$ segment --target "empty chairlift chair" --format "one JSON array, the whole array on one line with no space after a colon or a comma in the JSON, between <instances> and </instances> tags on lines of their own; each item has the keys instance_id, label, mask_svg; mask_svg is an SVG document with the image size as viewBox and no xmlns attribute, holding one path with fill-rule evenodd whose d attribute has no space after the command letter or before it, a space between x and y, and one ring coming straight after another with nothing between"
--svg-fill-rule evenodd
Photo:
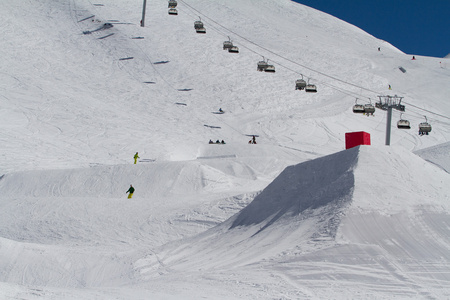
<instances>
[{"instance_id":1,"label":"empty chairlift chair","mask_svg":"<svg viewBox=\"0 0 450 300\"><path fill-rule=\"evenodd\" d=\"M315 93L317 92L317 88L316 85L312 84L310 84L308 83L305 88L305 91L309 93Z\"/></svg>"},{"instance_id":2,"label":"empty chairlift chair","mask_svg":"<svg viewBox=\"0 0 450 300\"><path fill-rule=\"evenodd\" d=\"M419 124L419 135L428 135L432 128L430 124L429 124L426 119L426 122L423 122Z\"/></svg>"},{"instance_id":3,"label":"empty chairlift chair","mask_svg":"<svg viewBox=\"0 0 450 300\"><path fill-rule=\"evenodd\" d=\"M356 113L360 113L364 114L365 113L365 109L364 105L360 104L358 104L356 103L353 107L353 112Z\"/></svg>"},{"instance_id":4,"label":"empty chairlift chair","mask_svg":"<svg viewBox=\"0 0 450 300\"><path fill-rule=\"evenodd\" d=\"M177 5L177 1L173 0L169 0L168 3L168 8L175 8Z\"/></svg>"},{"instance_id":5,"label":"empty chairlift chair","mask_svg":"<svg viewBox=\"0 0 450 300\"><path fill-rule=\"evenodd\" d=\"M205 29L203 24L200 19L199 21L195 21L194 23L194 27L197 33L206 33L206 29Z\"/></svg>"},{"instance_id":6,"label":"empty chairlift chair","mask_svg":"<svg viewBox=\"0 0 450 300\"><path fill-rule=\"evenodd\" d=\"M295 88L297 90L301 90L305 89L307 84L306 85L306 81L302 79L298 79L297 81L296 79L295 85L296 83Z\"/></svg>"},{"instance_id":7,"label":"empty chairlift chair","mask_svg":"<svg viewBox=\"0 0 450 300\"><path fill-rule=\"evenodd\" d=\"M410 123L408 120L402 119L402 117L400 117L400 119L397 123L397 128L400 129L409 129L411 128Z\"/></svg>"},{"instance_id":8,"label":"empty chairlift chair","mask_svg":"<svg viewBox=\"0 0 450 300\"><path fill-rule=\"evenodd\" d=\"M271 73L275 73L275 69L274 65L271 65L267 64L267 66L264 71L267 72Z\"/></svg>"},{"instance_id":9,"label":"empty chairlift chair","mask_svg":"<svg viewBox=\"0 0 450 300\"><path fill-rule=\"evenodd\" d=\"M358 99L355 100L355 105L353 107L353 112L356 113L360 113L364 114L365 110L364 105L360 104L357 103Z\"/></svg>"},{"instance_id":10,"label":"empty chairlift chair","mask_svg":"<svg viewBox=\"0 0 450 300\"><path fill-rule=\"evenodd\" d=\"M229 51L227 52L232 53L239 53L239 48L237 46L233 46L227 50Z\"/></svg>"},{"instance_id":11,"label":"empty chairlift chair","mask_svg":"<svg viewBox=\"0 0 450 300\"><path fill-rule=\"evenodd\" d=\"M169 15L178 15L178 13L177 9L173 8L170 8L168 12Z\"/></svg>"},{"instance_id":12,"label":"empty chairlift chair","mask_svg":"<svg viewBox=\"0 0 450 300\"><path fill-rule=\"evenodd\" d=\"M275 73L275 69L274 65L267 65L267 66L264 71L270 73Z\"/></svg>"}]
</instances>

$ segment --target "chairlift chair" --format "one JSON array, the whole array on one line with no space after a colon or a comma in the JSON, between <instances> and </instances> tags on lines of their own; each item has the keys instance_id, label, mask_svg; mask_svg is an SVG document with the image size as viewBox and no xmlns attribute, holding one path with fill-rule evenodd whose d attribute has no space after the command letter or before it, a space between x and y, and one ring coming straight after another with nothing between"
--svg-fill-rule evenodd
<instances>
[{"instance_id":1,"label":"chairlift chair","mask_svg":"<svg viewBox=\"0 0 450 300\"><path fill-rule=\"evenodd\" d=\"M225 50L229 49L233 47L233 43L230 41L224 41L223 46L223 50Z\"/></svg>"},{"instance_id":2,"label":"chairlift chair","mask_svg":"<svg viewBox=\"0 0 450 300\"><path fill-rule=\"evenodd\" d=\"M264 60L260 61L259 61L257 65L257 70L261 72L264 71L266 71L264 70L268 67L268 63Z\"/></svg>"},{"instance_id":3,"label":"chairlift chair","mask_svg":"<svg viewBox=\"0 0 450 300\"><path fill-rule=\"evenodd\" d=\"M229 39L228 41L224 41L223 46L223 50L225 50L229 49L233 47L233 44L229 36L228 38Z\"/></svg>"},{"instance_id":4,"label":"chairlift chair","mask_svg":"<svg viewBox=\"0 0 450 300\"><path fill-rule=\"evenodd\" d=\"M168 3L168 8L175 8L177 5L177 1L173 0L169 0Z\"/></svg>"},{"instance_id":5,"label":"chairlift chair","mask_svg":"<svg viewBox=\"0 0 450 300\"><path fill-rule=\"evenodd\" d=\"M206 29L203 27L204 28L200 28L196 29L196 32L201 34L205 34L206 33Z\"/></svg>"},{"instance_id":6,"label":"chairlift chair","mask_svg":"<svg viewBox=\"0 0 450 300\"><path fill-rule=\"evenodd\" d=\"M419 124L419 135L428 135L432 128L430 124L427 121L426 117L425 116L426 122L423 122Z\"/></svg>"},{"instance_id":7,"label":"chairlift chair","mask_svg":"<svg viewBox=\"0 0 450 300\"><path fill-rule=\"evenodd\" d=\"M402 114L400 115L400 119L397 123L397 128L400 129L409 129L411 128L410 123L409 121L402 118Z\"/></svg>"},{"instance_id":8,"label":"chairlift chair","mask_svg":"<svg viewBox=\"0 0 450 300\"><path fill-rule=\"evenodd\" d=\"M202 23L200 19L199 21L195 21L194 23L194 27L197 33L201 33L202 34L206 33L206 29L204 28L203 21Z\"/></svg>"},{"instance_id":9,"label":"chairlift chair","mask_svg":"<svg viewBox=\"0 0 450 300\"><path fill-rule=\"evenodd\" d=\"M296 80L296 84L295 89L297 90L301 90L305 89L306 85L307 85L305 80L301 79L297 79L299 80Z\"/></svg>"},{"instance_id":10,"label":"chairlift chair","mask_svg":"<svg viewBox=\"0 0 450 300\"><path fill-rule=\"evenodd\" d=\"M432 128L430 124L426 122L423 122L419 124L419 134L422 135L428 135Z\"/></svg>"},{"instance_id":11,"label":"chairlift chair","mask_svg":"<svg viewBox=\"0 0 450 300\"><path fill-rule=\"evenodd\" d=\"M173 8L170 8L168 12L169 15L178 15L178 13L177 9Z\"/></svg>"},{"instance_id":12,"label":"chairlift chair","mask_svg":"<svg viewBox=\"0 0 450 300\"><path fill-rule=\"evenodd\" d=\"M316 85L311 84L307 84L305 88L305 92L312 93L313 93L317 92L317 88Z\"/></svg>"},{"instance_id":13,"label":"chairlift chair","mask_svg":"<svg viewBox=\"0 0 450 300\"><path fill-rule=\"evenodd\" d=\"M195 21L194 23L194 27L196 30L199 29L204 28L203 22L201 21Z\"/></svg>"},{"instance_id":14,"label":"chairlift chair","mask_svg":"<svg viewBox=\"0 0 450 300\"><path fill-rule=\"evenodd\" d=\"M364 107L364 114L367 114L369 117L369 115L373 115L375 111L375 107L371 104L365 104Z\"/></svg>"},{"instance_id":15,"label":"chairlift chair","mask_svg":"<svg viewBox=\"0 0 450 300\"><path fill-rule=\"evenodd\" d=\"M356 113L363 113L363 114L365 113L365 109L364 105L360 104L355 104L353 107L353 112Z\"/></svg>"},{"instance_id":16,"label":"chairlift chair","mask_svg":"<svg viewBox=\"0 0 450 300\"><path fill-rule=\"evenodd\" d=\"M411 123L407 120L402 119L397 122L397 128L400 129L409 129L411 128L410 124Z\"/></svg>"},{"instance_id":17,"label":"chairlift chair","mask_svg":"<svg viewBox=\"0 0 450 300\"><path fill-rule=\"evenodd\" d=\"M271 73L275 73L275 69L274 65L267 65L267 66L264 71L267 72Z\"/></svg>"},{"instance_id":18,"label":"chairlift chair","mask_svg":"<svg viewBox=\"0 0 450 300\"><path fill-rule=\"evenodd\" d=\"M227 50L229 51L227 52L232 53L239 53L239 48L237 46L233 46Z\"/></svg>"}]
</instances>

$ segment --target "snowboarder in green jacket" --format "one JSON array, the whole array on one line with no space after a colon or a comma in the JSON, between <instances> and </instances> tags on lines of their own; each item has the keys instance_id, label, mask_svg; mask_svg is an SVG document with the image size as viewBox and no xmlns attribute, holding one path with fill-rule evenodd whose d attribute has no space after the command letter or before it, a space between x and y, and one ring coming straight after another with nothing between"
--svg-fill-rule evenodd
<instances>
[{"instance_id":1,"label":"snowboarder in green jacket","mask_svg":"<svg viewBox=\"0 0 450 300\"><path fill-rule=\"evenodd\" d=\"M133 194L135 190L133 186L130 184L130 188L128 189L126 193L129 193L128 198L129 199L131 199Z\"/></svg>"},{"instance_id":2,"label":"snowboarder in green jacket","mask_svg":"<svg viewBox=\"0 0 450 300\"><path fill-rule=\"evenodd\" d=\"M141 157L138 156L138 152L136 152L136 154L134 156L134 164L138 163L137 162L137 159Z\"/></svg>"}]
</instances>

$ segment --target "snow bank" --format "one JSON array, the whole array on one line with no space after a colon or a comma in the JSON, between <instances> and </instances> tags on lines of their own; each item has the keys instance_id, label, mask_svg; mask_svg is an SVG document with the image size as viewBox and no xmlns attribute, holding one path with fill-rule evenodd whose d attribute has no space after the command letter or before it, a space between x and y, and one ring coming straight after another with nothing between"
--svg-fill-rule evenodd
<instances>
[{"instance_id":1,"label":"snow bank","mask_svg":"<svg viewBox=\"0 0 450 300\"><path fill-rule=\"evenodd\" d=\"M231 229L237 227L254 225L265 223L261 230L274 223L280 219L294 217L302 213L308 209L314 209L335 203L339 203L339 205L345 205L351 198L354 186L353 168L357 162L358 152L358 147L353 149L310 161L286 168L257 198L238 215L231 225Z\"/></svg>"},{"instance_id":2,"label":"snow bank","mask_svg":"<svg viewBox=\"0 0 450 300\"><path fill-rule=\"evenodd\" d=\"M420 150L416 151L415 153L424 159L440 167L448 173L450 173L450 142L448 142Z\"/></svg>"},{"instance_id":3,"label":"snow bank","mask_svg":"<svg viewBox=\"0 0 450 300\"><path fill-rule=\"evenodd\" d=\"M382 279L375 276L367 280L367 272L390 272L389 279L398 281L407 277L400 285L410 285L427 286L433 277L445 281L450 280L447 270L450 263L448 229L444 224L448 222L450 210L448 188L450 184L450 175L406 150L386 147L361 146L286 168L283 172L246 207L230 219L198 236L163 246L154 253L136 262L144 281L154 277L162 264L173 271L187 269L198 269L207 270L229 266L249 267L259 262L287 263L287 268L282 272L301 274L300 268L311 269L309 265L313 260L319 265L324 259L335 263L320 266L327 273L340 273L343 285L350 286L358 282L364 283ZM394 266L405 258L405 251L412 263L403 270L393 270ZM311 280L325 288L321 278L305 275L305 280ZM414 265L423 259L429 260L428 267ZM440 293L447 295L442 285L433 283ZM353 273L352 268L366 268L362 274ZM363 266L374 257L378 257L372 266ZM420 276L412 275L421 268L424 272ZM297 266L290 267L291 262L296 262ZM390 284L383 279L382 285Z\"/></svg>"}]
</instances>

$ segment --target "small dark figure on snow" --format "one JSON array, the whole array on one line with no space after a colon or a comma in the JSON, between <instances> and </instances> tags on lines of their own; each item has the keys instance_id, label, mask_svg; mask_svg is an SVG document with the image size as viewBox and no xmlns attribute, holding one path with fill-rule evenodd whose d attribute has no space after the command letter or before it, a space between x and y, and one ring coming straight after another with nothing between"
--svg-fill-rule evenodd
<instances>
[{"instance_id":1,"label":"small dark figure on snow","mask_svg":"<svg viewBox=\"0 0 450 300\"><path fill-rule=\"evenodd\" d=\"M221 144L225 144L224 139L223 141L222 139Z\"/></svg>"},{"instance_id":2,"label":"small dark figure on snow","mask_svg":"<svg viewBox=\"0 0 450 300\"><path fill-rule=\"evenodd\" d=\"M214 143L210 138L209 143L210 144L214 144Z\"/></svg>"},{"instance_id":3,"label":"small dark figure on snow","mask_svg":"<svg viewBox=\"0 0 450 300\"><path fill-rule=\"evenodd\" d=\"M129 193L128 198L129 199L131 199L133 194L135 190L133 186L130 184L130 188L128 189L126 193Z\"/></svg>"}]
</instances>

